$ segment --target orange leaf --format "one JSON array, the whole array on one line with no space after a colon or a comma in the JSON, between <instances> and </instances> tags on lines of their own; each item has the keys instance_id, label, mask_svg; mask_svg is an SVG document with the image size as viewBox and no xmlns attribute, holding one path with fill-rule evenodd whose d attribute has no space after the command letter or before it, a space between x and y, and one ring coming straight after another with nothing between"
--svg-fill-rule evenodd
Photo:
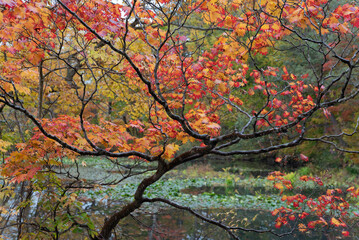
<instances>
[{"instance_id":1,"label":"orange leaf","mask_svg":"<svg viewBox=\"0 0 359 240\"><path fill-rule=\"evenodd\" d=\"M274 187L280 190L282 190L284 188L282 184L280 183L276 183L275 182Z\"/></svg>"},{"instance_id":2,"label":"orange leaf","mask_svg":"<svg viewBox=\"0 0 359 240\"><path fill-rule=\"evenodd\" d=\"M247 91L250 96L254 95L254 90L252 89L250 89Z\"/></svg>"}]
</instances>

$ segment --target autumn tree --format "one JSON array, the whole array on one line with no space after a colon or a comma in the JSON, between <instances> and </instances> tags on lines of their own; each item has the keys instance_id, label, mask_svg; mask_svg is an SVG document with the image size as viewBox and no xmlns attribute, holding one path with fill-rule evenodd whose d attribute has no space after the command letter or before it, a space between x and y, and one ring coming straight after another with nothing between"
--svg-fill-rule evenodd
<instances>
[{"instance_id":1,"label":"autumn tree","mask_svg":"<svg viewBox=\"0 0 359 240\"><path fill-rule=\"evenodd\" d=\"M233 156L267 153L296 146L306 142L321 142L346 153L359 153L355 148L339 143L342 139L356 134L358 123L351 128L328 135L312 132L311 119L329 117L331 107L357 103L358 85L357 81L359 8L355 2L345 4L329 0L280 1L204 0L194 1L138 0L116 3L99 0L74 1L70 0L42 1L0 0L0 47L2 54L0 62L0 99L2 115L7 125L1 128L1 135L8 132L19 133L19 137L7 137L0 141L0 151L7 154L1 169L4 185L4 201L11 198L15 186L21 184L27 194L14 204L18 207L18 238L35 236L50 236L55 239L76 228L84 228L92 239L108 239L121 220L146 203L160 202L189 212L200 219L224 229L232 237L236 239L236 231L259 231L238 226L233 227L202 215L189 208L163 198L148 198L144 196L146 189L176 167L208 155ZM95 228L89 218L84 216L75 190L116 184L131 176L146 173L130 201L120 206L107 218L100 229ZM77 156L103 156L102 160L116 169L128 168L121 178L84 180L79 169L81 162ZM345 228L345 223L333 217L331 222L325 222L323 208L341 203L341 213L348 209L345 200L335 195L334 189L326 194L327 205L311 209L319 218L308 227L327 224ZM34 193L43 197L38 207L46 209L48 213L38 219L23 219ZM304 218L308 213L303 211L291 212L287 209L280 209L276 227L280 227L290 220ZM279 189L292 187L278 172L269 177ZM298 195L283 198L289 204L303 202L306 196ZM141 173L132 173L130 169L138 164L156 166L145 168ZM320 184L319 179L304 177L302 181L313 181ZM358 190L351 187L350 191L356 198ZM299 158L308 161L304 151ZM65 211L68 217L58 218ZM133 164L124 165L129 158ZM297 59L284 59L294 55ZM301 64L299 69L292 64Z\"/></svg>"}]
</instances>

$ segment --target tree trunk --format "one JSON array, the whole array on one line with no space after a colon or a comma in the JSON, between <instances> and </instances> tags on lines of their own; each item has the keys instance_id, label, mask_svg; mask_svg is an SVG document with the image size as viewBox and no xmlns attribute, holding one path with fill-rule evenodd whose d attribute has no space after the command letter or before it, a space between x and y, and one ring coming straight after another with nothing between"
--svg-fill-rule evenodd
<instances>
[{"instance_id":1,"label":"tree trunk","mask_svg":"<svg viewBox=\"0 0 359 240\"><path fill-rule=\"evenodd\" d=\"M44 89L44 84L43 67L43 61L40 61L38 69L39 71L39 87L38 92L39 90L38 101L38 105L37 118L40 119L42 118L43 99Z\"/></svg>"}]
</instances>

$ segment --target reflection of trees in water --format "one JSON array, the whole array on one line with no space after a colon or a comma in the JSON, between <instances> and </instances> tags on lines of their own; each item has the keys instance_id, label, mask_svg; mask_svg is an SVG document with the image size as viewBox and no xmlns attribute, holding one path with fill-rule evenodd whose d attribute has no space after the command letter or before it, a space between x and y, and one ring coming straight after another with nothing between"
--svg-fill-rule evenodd
<instances>
[{"instance_id":1,"label":"reflection of trees in water","mask_svg":"<svg viewBox=\"0 0 359 240\"><path fill-rule=\"evenodd\" d=\"M204 222L184 211L172 210L164 210L151 214L144 214L132 215L124 220L123 224L116 229L116 239L157 240L157 239L166 240L180 240L184 239L197 240L228 240L231 238L222 230L214 227L210 224ZM275 219L269 211L257 210L225 209L204 209L199 211L202 215L216 219L220 219L228 225L235 224L239 222L231 222L235 219L249 228L270 228L274 229ZM269 233L260 234L252 232L236 232L241 239L256 239L261 240L286 239L305 239L309 240L328 239L335 239L335 236L338 236L338 230L326 228L323 228L318 231L306 233L302 233L296 230L289 235L282 238L276 237ZM279 233L286 233L292 226L287 226L276 231Z\"/></svg>"},{"instance_id":2,"label":"reflection of trees in water","mask_svg":"<svg viewBox=\"0 0 359 240\"><path fill-rule=\"evenodd\" d=\"M142 214L138 216L131 215L131 217L126 218L123 224L117 228L117 233L121 232L123 238L118 239L145 239L149 240L166 239L176 240L187 239L228 239L224 231L214 228L211 225L204 222L183 211L171 210L164 210L151 214ZM199 212L202 214L208 216L215 217L217 210L210 210L206 209Z\"/></svg>"},{"instance_id":3,"label":"reflection of trees in water","mask_svg":"<svg viewBox=\"0 0 359 240\"><path fill-rule=\"evenodd\" d=\"M36 203L36 195L34 195L33 189L31 183L26 181L18 184L6 184L4 181L1 190L2 198L0 203L1 209L1 216L0 225L1 227L0 236L10 236L20 238L23 232L29 232L32 230L32 226L27 223L27 219L30 219L34 217L38 214L38 206Z\"/></svg>"}]
</instances>

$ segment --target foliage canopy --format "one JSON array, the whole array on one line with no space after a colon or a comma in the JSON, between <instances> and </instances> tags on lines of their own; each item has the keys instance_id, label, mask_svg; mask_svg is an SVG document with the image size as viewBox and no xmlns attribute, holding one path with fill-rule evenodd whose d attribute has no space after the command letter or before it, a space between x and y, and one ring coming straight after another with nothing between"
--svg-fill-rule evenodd
<instances>
[{"instance_id":1,"label":"foliage canopy","mask_svg":"<svg viewBox=\"0 0 359 240\"><path fill-rule=\"evenodd\" d=\"M0 151L7 155L1 167L1 173L9 189L16 183L37 192L47 188L49 202L57 207L50 209L56 223L54 228L43 226L38 222L28 222L38 233L51 235L55 239L73 228L85 228L92 239L109 239L113 230L120 221L146 202L161 202L191 212L197 217L223 228L235 239L235 230L251 231L244 228L233 228L205 217L188 208L162 198L144 198L145 189L176 167L204 156L236 156L265 153L296 146L305 142L320 142L347 153L359 153L347 138L356 134L358 125L353 118L348 119L354 124L343 130L338 127L333 133L313 131L313 121L320 119L337 119L330 110L355 103L359 92L358 71L358 46L359 6L355 3L344 3L328 0L267 0L263 1L229 0L158 0L154 1L138 0L116 3L99 0L59 0L55 1L37 0L0 0L0 100L3 119L1 130ZM87 218L78 219L74 217L80 208L74 189L85 189L115 184L137 173L128 171L119 179L97 179L89 181L81 177L79 156L104 156L103 160L116 169L124 166L122 162L131 159L132 164L155 164L154 171L147 175L138 186L131 202L125 204L108 218L100 229L96 229ZM304 201L311 206L309 212L316 214L319 219L299 228L312 228L318 225L330 225L345 228L345 223L339 218L332 217L329 222L323 218L326 207L335 207L342 215L348 210L347 201L336 195L340 190L329 190L321 199L307 201L304 195L284 196L283 200L294 208ZM308 213L297 209L296 213L283 207L272 214L279 215L276 226L280 227L290 220L304 218ZM291 183L276 171L270 178L278 189L291 188ZM57 219L56 212L68 211L68 219ZM304 176L303 181L321 182L317 178ZM359 190L351 187L348 191L356 198ZM309 161L304 151L299 157L304 162ZM27 208L25 204L19 206L20 212ZM25 237L26 233L19 230L19 237ZM350 234L344 229L343 236Z\"/></svg>"}]
</instances>

